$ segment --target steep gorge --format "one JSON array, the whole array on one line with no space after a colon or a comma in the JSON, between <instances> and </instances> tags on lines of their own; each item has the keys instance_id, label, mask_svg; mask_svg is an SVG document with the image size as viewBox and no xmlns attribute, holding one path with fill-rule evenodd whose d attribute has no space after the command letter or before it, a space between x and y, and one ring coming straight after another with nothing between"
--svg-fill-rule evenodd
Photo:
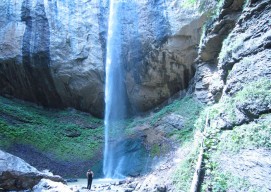
<instances>
[{"instance_id":1,"label":"steep gorge","mask_svg":"<svg viewBox=\"0 0 271 192\"><path fill-rule=\"evenodd\" d=\"M134 150L142 154L136 163L140 165L145 162L147 155L156 162L165 159L165 163L156 168L152 169L152 173L140 177L131 184L124 184L124 188L134 185L133 191L188 191L191 183L201 141L203 141L204 155L202 178L200 191L270 191L270 173L271 169L270 150L271 75L271 54L270 50L271 40L271 0L225 0L221 5L214 16L205 23L205 29L200 39L200 32L206 17L195 12L194 8L179 9L180 1L143 1L137 4L126 4L125 11L130 12L132 16L123 15L124 30L123 59L125 63L127 94L134 111L144 111L155 107L167 98L188 86L190 80L187 97L178 99L171 103L153 111L149 114L127 120L126 127L127 137L118 141L126 144L130 147L128 153ZM91 103L89 109L85 109L84 101L91 96L72 97L72 101L65 99L59 91L63 85L55 77L62 73L51 73L56 65L67 74L67 82L78 74L78 81L73 85L82 86L81 82L86 78L83 71L89 74L87 70L98 69L89 64L91 56L87 55L85 59L76 59L78 55L67 54L62 55L62 61L56 64L61 53L68 47L52 47L52 37L50 36L50 53L48 53L48 42L43 44L40 51L45 51L44 58L56 58L45 63L47 73L40 75L48 85L34 94L36 99L39 93L51 92L45 98L55 101L60 98L61 102L66 101L62 106L70 106L83 110L94 110L94 116L103 112L97 112L95 106L101 111L103 90L103 73L104 52L98 51L100 76L98 93L91 85L84 93L101 94L99 105ZM36 76L20 72L30 68L12 68L30 57L32 62L39 64L31 54L24 49L17 49L17 55L5 47L5 53L1 58L0 84L2 94L11 94L10 90L14 85L9 84L14 70L27 79L26 83L34 81ZM95 40L100 43L88 44L84 46L98 46L97 50L103 50L104 44L107 8L106 4L100 4L96 10L104 15L99 15L97 20L100 25L92 25L103 31L98 34L95 30L92 35L101 36ZM12 42L7 39L0 42L2 48ZM36 81L31 90L41 85L44 81ZM93 49L88 49L84 54L92 54L97 57ZM82 94L75 88L70 94ZM41 15L42 25L46 25L47 21ZM9 34L5 29L10 29L8 24L1 33ZM138 176L139 167L131 176ZM22 32L18 42L24 42ZM177 148L181 148L181 155L177 158L178 152ZM24 91L20 84L16 85L20 91ZM71 84L67 83L65 90L70 89ZM23 31L31 30L27 24ZM84 124L78 131L86 130ZM24 57L17 56L25 51ZM70 28L69 34L76 31ZM192 64L196 65L194 74ZM88 83L93 83L92 79L88 79ZM19 58L20 63L13 63ZM66 45L59 42L58 46ZM78 39L82 35L77 33ZM207 126L204 132L207 117ZM71 37L69 43L74 41ZM55 74L51 78L49 74ZM78 105L71 102L79 102ZM3 2L1 7L5 8ZM137 17L138 21L133 22ZM39 35L35 36L40 39Z\"/></svg>"}]
</instances>

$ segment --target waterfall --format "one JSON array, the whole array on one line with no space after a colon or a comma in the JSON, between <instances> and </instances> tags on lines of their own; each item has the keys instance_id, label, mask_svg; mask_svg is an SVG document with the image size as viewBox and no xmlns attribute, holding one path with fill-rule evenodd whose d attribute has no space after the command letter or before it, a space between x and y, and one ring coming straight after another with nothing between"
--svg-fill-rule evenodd
<instances>
[{"instance_id":1,"label":"waterfall","mask_svg":"<svg viewBox=\"0 0 271 192\"><path fill-rule=\"evenodd\" d=\"M124 118L126 114L126 91L124 83L124 71L123 66L121 60L121 42L122 42L120 13L119 9L121 8L121 1L117 0L110 0L109 14L108 25L108 29L106 53L106 71L105 94L105 121L104 119L105 127L105 141L104 152L103 171L105 178L115 178L123 176L117 170L121 170L121 166L117 152L113 149L116 149L110 141L111 134L115 133L117 137L121 137L123 127L120 123L116 126L116 121L120 120Z\"/></svg>"}]
</instances>

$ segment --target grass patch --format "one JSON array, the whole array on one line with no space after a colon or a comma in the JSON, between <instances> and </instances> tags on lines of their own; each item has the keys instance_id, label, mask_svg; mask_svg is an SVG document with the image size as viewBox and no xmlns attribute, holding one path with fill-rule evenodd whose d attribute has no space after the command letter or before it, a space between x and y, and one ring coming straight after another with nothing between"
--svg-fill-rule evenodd
<instances>
[{"instance_id":1,"label":"grass patch","mask_svg":"<svg viewBox=\"0 0 271 192\"><path fill-rule=\"evenodd\" d=\"M209 114L210 124L205 133L204 148L205 149L204 156L204 161L205 175L204 182L202 186L202 191L212 191L216 192L227 191L268 191L264 189L259 189L243 179L228 173L222 171L219 167L215 159L216 155L221 153L230 155L237 153L242 149L253 149L260 148L271 149L271 125L270 127L271 121L270 114L261 115L261 113L268 113L268 107L271 102L271 80L264 78L262 78L245 86L241 90L231 97L224 96L220 101L220 102L214 105L206 107L201 113L195 125L198 128L204 127L204 125L207 114ZM246 115L254 114L253 119L248 120L244 123L238 124L238 116L237 109L241 111ZM223 131L225 120L232 130ZM256 102L257 107L254 106Z\"/></svg>"},{"instance_id":2,"label":"grass patch","mask_svg":"<svg viewBox=\"0 0 271 192\"><path fill-rule=\"evenodd\" d=\"M184 0L181 5L183 8L191 8L195 6L196 6L197 2L197 0Z\"/></svg>"},{"instance_id":3,"label":"grass patch","mask_svg":"<svg viewBox=\"0 0 271 192\"><path fill-rule=\"evenodd\" d=\"M185 127L190 130L192 130L194 126L194 123L201 111L203 110L204 106L204 105L193 98L187 96L182 99L174 101L173 103L165 107L159 111L154 114L151 118L150 124L153 125L159 121L157 120L159 120L164 117L164 116L174 112L176 114L180 115L185 118L185 123L184 127Z\"/></svg>"},{"instance_id":4,"label":"grass patch","mask_svg":"<svg viewBox=\"0 0 271 192\"><path fill-rule=\"evenodd\" d=\"M248 100L253 101L260 100L262 104L263 103L270 104L271 102L271 80L267 78L261 78L261 79L246 86L240 91L236 94L235 99L237 103L243 103L247 101Z\"/></svg>"},{"instance_id":5,"label":"grass patch","mask_svg":"<svg viewBox=\"0 0 271 192\"><path fill-rule=\"evenodd\" d=\"M252 187L249 181L248 181L244 178L238 177L231 174L218 169L215 169L213 172L212 176L208 178L209 179L205 181L202 186L202 190L200 191L210 191L215 192L234 191L239 191L256 192L263 191L261 192L266 192L269 190L261 188L253 186Z\"/></svg>"},{"instance_id":6,"label":"grass patch","mask_svg":"<svg viewBox=\"0 0 271 192\"><path fill-rule=\"evenodd\" d=\"M71 160L76 159L85 160L93 157L94 154L102 148L103 140L103 121L93 117L88 114L79 112L74 110L54 110L44 109L32 104L15 101L0 97L0 138L5 138L0 140L0 147L3 149L7 149L15 143L29 145L44 153L49 154L59 160ZM73 137L69 134L74 134L75 132L78 136Z\"/></svg>"},{"instance_id":7,"label":"grass patch","mask_svg":"<svg viewBox=\"0 0 271 192\"><path fill-rule=\"evenodd\" d=\"M190 151L184 160L182 160L179 166L172 176L173 183L177 190L181 192L185 192L189 191L190 186L193 178L194 170L195 172L195 167L197 160L198 148L196 147L190 147L193 146L193 143L190 141L183 145L183 148L188 148Z\"/></svg>"},{"instance_id":8,"label":"grass patch","mask_svg":"<svg viewBox=\"0 0 271 192\"><path fill-rule=\"evenodd\" d=\"M223 133L220 144L218 149L222 151L223 150L230 151L235 153L240 151L241 149L254 148L264 148L271 149L271 120L270 115L268 116L262 116L258 121L247 124L244 124L240 126L236 126L232 131L230 131Z\"/></svg>"}]
</instances>

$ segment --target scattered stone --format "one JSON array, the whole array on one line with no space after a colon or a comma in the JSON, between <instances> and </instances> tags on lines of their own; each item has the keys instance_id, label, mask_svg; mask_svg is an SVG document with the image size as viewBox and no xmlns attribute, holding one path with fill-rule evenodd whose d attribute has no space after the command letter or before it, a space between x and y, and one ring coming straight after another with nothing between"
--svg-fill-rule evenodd
<instances>
[{"instance_id":1,"label":"scattered stone","mask_svg":"<svg viewBox=\"0 0 271 192\"><path fill-rule=\"evenodd\" d=\"M69 182L77 182L79 180L77 179L67 179L64 181Z\"/></svg>"},{"instance_id":2,"label":"scattered stone","mask_svg":"<svg viewBox=\"0 0 271 192\"><path fill-rule=\"evenodd\" d=\"M124 192L133 192L134 190L134 188L128 188L124 189Z\"/></svg>"},{"instance_id":3,"label":"scattered stone","mask_svg":"<svg viewBox=\"0 0 271 192\"><path fill-rule=\"evenodd\" d=\"M118 183L118 185L122 185L126 183L126 180L120 180Z\"/></svg>"},{"instance_id":4,"label":"scattered stone","mask_svg":"<svg viewBox=\"0 0 271 192\"><path fill-rule=\"evenodd\" d=\"M69 129L68 129L64 131L64 135L68 137L74 138L75 137L79 137L81 134L81 132L77 130Z\"/></svg>"},{"instance_id":5,"label":"scattered stone","mask_svg":"<svg viewBox=\"0 0 271 192\"><path fill-rule=\"evenodd\" d=\"M157 192L166 192L167 191L167 187L165 186L158 186L157 188Z\"/></svg>"}]
</instances>

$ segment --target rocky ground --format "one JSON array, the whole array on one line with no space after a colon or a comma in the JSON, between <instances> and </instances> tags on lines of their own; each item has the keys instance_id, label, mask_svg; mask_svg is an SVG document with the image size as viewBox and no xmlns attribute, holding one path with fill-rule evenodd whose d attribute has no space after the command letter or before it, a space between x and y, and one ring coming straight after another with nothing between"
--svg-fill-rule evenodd
<instances>
[{"instance_id":1,"label":"rocky ground","mask_svg":"<svg viewBox=\"0 0 271 192\"><path fill-rule=\"evenodd\" d=\"M167 155L164 160L157 164L153 171L141 177L121 179L120 180L104 182L103 181L97 182L94 181L92 188L92 191L105 192L117 192L144 191L146 192L151 191L155 191L159 192L170 191L174 192L176 190L173 184L172 179L173 172L176 171L178 165L184 158L188 154L188 149L180 149ZM82 192L87 191L86 187L86 179L85 182L77 183L78 182L73 183L69 183L71 189L75 191Z\"/></svg>"},{"instance_id":2,"label":"rocky ground","mask_svg":"<svg viewBox=\"0 0 271 192\"><path fill-rule=\"evenodd\" d=\"M189 149L180 149L167 155L164 160L157 164L153 171L143 176L134 178L129 178L117 180L111 180L107 181L102 179L96 180L95 178L91 191L108 192L112 192L147 191L175 191L174 186L172 182L172 176L178 164L186 155ZM20 177L15 177L24 183L29 184L30 188L32 185L34 191L70 191L83 192L88 191L86 188L86 180L79 182L68 182L68 185L58 182L52 181L50 178L59 178L56 176L50 176L49 179L45 172L40 172L19 158L9 154L1 152L1 159L5 159L4 163L11 165L7 171L6 168L2 167L0 179L2 183L0 187L0 192L2 187L6 189L9 184L10 189L20 189L24 187L10 184L10 177L4 177L2 173L7 172L14 172L12 165L16 165L22 172ZM29 175L30 172L37 180L33 179L34 182L27 180L24 175ZM46 176L40 176L40 174L44 174Z\"/></svg>"}]
</instances>

